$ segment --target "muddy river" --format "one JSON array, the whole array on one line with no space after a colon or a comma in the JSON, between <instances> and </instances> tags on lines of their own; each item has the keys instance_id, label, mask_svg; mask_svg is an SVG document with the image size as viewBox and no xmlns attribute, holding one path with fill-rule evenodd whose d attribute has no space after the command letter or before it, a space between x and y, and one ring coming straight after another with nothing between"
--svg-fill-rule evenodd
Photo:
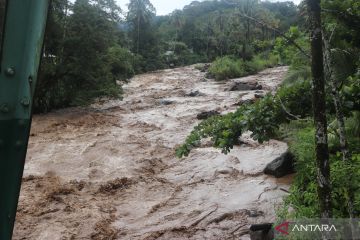
<instances>
[{"instance_id":1,"label":"muddy river","mask_svg":"<svg viewBox=\"0 0 360 240\"><path fill-rule=\"evenodd\" d=\"M223 113L235 110L238 101L254 98L255 91L226 91L231 82L221 83L206 79L204 73L191 66L135 76L124 88L124 100L102 100L89 107L65 109L48 114L34 116L14 235L14 239L55 240L78 239L249 239L248 228L251 223L274 221L276 208L285 194L291 178L276 179L262 174L266 164L286 151L287 147L285 143L273 140L262 145L244 136L245 145L236 146L228 156L204 143L202 147L193 151L187 158L177 159L174 151L199 121L195 117L201 112L213 110ZM234 80L242 82L257 82L263 86L263 91L274 91L286 74L288 67L278 67L263 71L256 75Z\"/></svg>"}]
</instances>

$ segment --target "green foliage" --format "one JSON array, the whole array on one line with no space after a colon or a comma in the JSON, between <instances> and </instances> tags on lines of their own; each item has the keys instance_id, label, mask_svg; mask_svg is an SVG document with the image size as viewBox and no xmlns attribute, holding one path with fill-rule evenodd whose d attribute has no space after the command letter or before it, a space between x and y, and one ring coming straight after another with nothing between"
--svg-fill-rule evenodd
<instances>
[{"instance_id":1,"label":"green foliage","mask_svg":"<svg viewBox=\"0 0 360 240\"><path fill-rule=\"evenodd\" d=\"M96 1L92 4L86 0L79 0L75 2L73 6L65 0L53 1L49 19L54 25L47 24L47 33L46 33L44 54L34 104L35 112L45 112L55 108L60 108L69 106L89 104L94 99L103 96L120 97L122 91L120 86L116 84L116 80L120 80L131 76L135 73L130 61L133 58L131 54L117 44L117 35L119 32L116 22L118 9L114 7L115 2L111 0L105 1ZM71 9L72 15L67 14Z\"/></svg>"},{"instance_id":2,"label":"green foliage","mask_svg":"<svg viewBox=\"0 0 360 240\"><path fill-rule=\"evenodd\" d=\"M350 138L354 138L353 141L350 140L351 147L355 149L360 152L360 144L358 145L356 145L358 140L359 142L360 140L360 111L353 111L351 116L346 119L346 133Z\"/></svg>"},{"instance_id":3,"label":"green foliage","mask_svg":"<svg viewBox=\"0 0 360 240\"><path fill-rule=\"evenodd\" d=\"M202 138L211 137L214 147L221 148L224 153L230 151L240 135L245 131L250 130L254 139L260 142L265 141L271 137L280 137L288 142L291 150L295 154L297 173L290 195L286 200L286 207L282 210L283 214L295 217L319 217L319 211L317 189L318 184L316 180L317 174L315 158L315 134L312 121L306 119L312 115L312 98L310 82L311 75L310 66L310 59L301 52L293 43L294 41L304 51L310 53L308 35L299 24L292 24L288 21L275 22L294 9L287 9L282 6L265 2L260 5L275 14L267 18L267 12L256 4L252 8L240 7L240 12L248 12L250 16L260 19L258 14L262 13L264 22L280 26L293 26L286 33L286 38L278 37L273 43L271 38L266 37L266 32L260 30L264 37L257 37L250 43L251 35L256 35L255 31L248 31L249 25L246 20L239 21L235 18L229 17L222 11L207 14L213 11L209 3L205 16L200 19L208 24L188 23L187 33L199 29L206 44L202 45L196 42L198 49L206 47L208 57L230 55L216 59L210 69L210 73L218 80L243 76L273 65L267 63L269 58L253 55L257 53L263 54L273 49L274 59L281 64L290 65L290 70L282 86L274 96L269 95L253 104L243 105L234 113L213 117L200 123L191 133L184 143L176 152L179 157L188 155L192 149L198 147ZM321 1L324 8L323 20L325 36L333 38L329 50L335 63L329 73L335 78L340 95L340 99L345 116L346 135L351 158L348 162L342 162L337 124L330 125L329 143L330 151L332 196L335 217L349 217L347 203L354 192L355 213L358 217L360 210L359 178L360 160L359 154L360 148L359 128L360 110L359 57L360 35L357 29L360 23L359 1L352 0ZM327 117L337 123L331 87L327 86ZM227 32L225 27L241 29L242 36L235 29L225 40L221 37ZM194 10L199 10L201 3L193 3ZM295 210L290 213L286 212L289 205ZM217 19L213 22L207 22L206 18ZM284 10L286 14L277 15ZM237 41L231 40L236 35ZM221 5L222 1L215 3ZM300 118L304 120L293 120Z\"/></svg>"},{"instance_id":4,"label":"green foliage","mask_svg":"<svg viewBox=\"0 0 360 240\"><path fill-rule=\"evenodd\" d=\"M236 112L227 114L222 116L216 116L203 121L195 127L186 140L184 144L177 149L176 153L178 157L187 156L191 150L199 146L200 140L203 138L211 137L214 147L221 148L223 153L228 153L238 141L242 133L246 131L252 131L251 137L260 142L267 141L272 137L276 136L281 123L286 123L293 119L293 115L304 117L311 115L311 109L310 86L309 82L300 82L289 86L282 86L276 95L267 94L264 98L259 100L253 104L246 104L239 107ZM291 115L287 114L291 108Z\"/></svg>"},{"instance_id":5,"label":"green foliage","mask_svg":"<svg viewBox=\"0 0 360 240\"><path fill-rule=\"evenodd\" d=\"M359 110L360 108L360 71L358 71L355 75L348 78L348 84L343 87L342 90L342 94L344 97L345 107L348 111Z\"/></svg>"},{"instance_id":6,"label":"green foliage","mask_svg":"<svg viewBox=\"0 0 360 240\"><path fill-rule=\"evenodd\" d=\"M175 41L180 41L184 43L197 54L201 56L206 55L208 61L212 61L218 57L222 57L228 55L234 55L248 61L253 55L261 52L271 50L273 45L274 35L272 31L254 22L240 16L239 14L246 15L255 18L271 27L278 28L282 31L286 31L290 25L296 23L297 15L297 10L295 4L283 3L276 3L242 0L232 1L220 0L218 1L195 1L184 7L182 11L175 11L169 16L162 18L159 27L164 37L164 42Z\"/></svg>"},{"instance_id":7,"label":"green foliage","mask_svg":"<svg viewBox=\"0 0 360 240\"><path fill-rule=\"evenodd\" d=\"M360 2L356 0L342 0L344 1L336 0L331 1L322 1L322 7L327 10L325 15L324 13L325 26L328 30L329 27L337 26L335 34L336 34L335 39L337 45L348 43L348 47L355 48L353 47L360 48L360 32L358 31L358 27L360 24ZM343 50L347 48L342 47Z\"/></svg>"},{"instance_id":8,"label":"green foliage","mask_svg":"<svg viewBox=\"0 0 360 240\"><path fill-rule=\"evenodd\" d=\"M260 54L254 56L251 61L247 62L246 61L247 65L251 67L249 71L250 72L255 73L264 69L273 67L278 65L279 63L279 57L271 53L267 53L265 52Z\"/></svg>"},{"instance_id":9,"label":"green foliage","mask_svg":"<svg viewBox=\"0 0 360 240\"><path fill-rule=\"evenodd\" d=\"M194 2L187 6L182 10L178 10L167 16L156 16L156 11L149 0L133 0L129 2L127 14L123 12L114 0L53 0L50 9L45 39L44 54L35 101L35 112L45 112L53 109L89 103L95 98L103 96L121 96L121 87L116 84L117 80L125 81L135 74L165 68L212 61L217 58L218 67L214 64L213 70L218 79L223 79L247 75L277 64L278 60L274 55L269 54L274 44L274 35L270 31L238 15L244 14L258 19L272 27L280 27L282 31L287 29L289 25L285 17L297 12L296 6L283 3L261 3L257 1L242 0L230 2L224 0L216 1ZM231 57L220 58L226 55L237 56Z\"/></svg>"},{"instance_id":10,"label":"green foliage","mask_svg":"<svg viewBox=\"0 0 360 240\"><path fill-rule=\"evenodd\" d=\"M63 67L67 73L64 77L64 80L69 89L74 89L72 95L78 98L91 100L92 98L102 96L97 94L104 92L102 89L107 88L111 85L116 89L116 84L109 68L109 48L115 45L114 31L116 31L114 23L110 21L103 15L103 11L85 1L78 0L74 5L72 14L69 19L68 26L68 36L64 44L64 58ZM84 93L85 90L90 92ZM75 46L82 46L80 47L73 47Z\"/></svg>"},{"instance_id":11,"label":"green foliage","mask_svg":"<svg viewBox=\"0 0 360 240\"><path fill-rule=\"evenodd\" d=\"M273 49L274 45L272 40L259 40L257 39L253 41L252 45L256 53L262 53Z\"/></svg>"},{"instance_id":12,"label":"green foliage","mask_svg":"<svg viewBox=\"0 0 360 240\"><path fill-rule=\"evenodd\" d=\"M253 59L249 61L245 61L241 59L237 59L231 56L227 56L220 58L216 59L212 64L209 70L210 75L214 76L217 81L250 75L267 68L275 66L278 62L278 58L276 56L269 54L268 56L264 55L256 55Z\"/></svg>"},{"instance_id":13,"label":"green foliage","mask_svg":"<svg viewBox=\"0 0 360 240\"><path fill-rule=\"evenodd\" d=\"M274 51L279 57L281 65L282 64L290 65L294 68L301 67L299 66L309 65L309 59L302 53L292 44L282 37L277 37L275 43ZM295 42L303 49L307 52L310 52L309 47L309 40L304 32L300 31L298 27L291 27L287 33L285 34L287 38L291 39Z\"/></svg>"},{"instance_id":14,"label":"green foliage","mask_svg":"<svg viewBox=\"0 0 360 240\"><path fill-rule=\"evenodd\" d=\"M154 7L149 0L131 0L128 5L128 12L126 18L128 24L130 28L128 34L131 41L130 45L131 45L130 49L136 54L141 56L139 63L139 67L142 72L151 71L165 67L164 65L164 61L161 57L161 51L159 42L160 40L158 30L154 24L154 20L156 12Z\"/></svg>"},{"instance_id":15,"label":"green foliage","mask_svg":"<svg viewBox=\"0 0 360 240\"><path fill-rule=\"evenodd\" d=\"M298 81L288 85L284 83L284 87L279 88L276 94L277 99L285 104L287 111L288 111L295 115L299 118L303 118L307 116L312 115L312 100L311 85L309 81Z\"/></svg>"},{"instance_id":16,"label":"green foliage","mask_svg":"<svg viewBox=\"0 0 360 240\"><path fill-rule=\"evenodd\" d=\"M261 4L262 6L273 14L275 18L279 20L279 29L283 32L284 32L289 29L290 25L291 26L301 25L302 21L300 14L298 9L293 2L289 1L279 2L263 1Z\"/></svg>"},{"instance_id":17,"label":"green foliage","mask_svg":"<svg viewBox=\"0 0 360 240\"><path fill-rule=\"evenodd\" d=\"M222 80L234 78L243 76L246 74L245 70L244 61L240 59L235 59L229 56L225 56L227 57L219 58L215 61L214 61L209 69L209 73L213 76L214 76L216 80Z\"/></svg>"},{"instance_id":18,"label":"green foliage","mask_svg":"<svg viewBox=\"0 0 360 240\"><path fill-rule=\"evenodd\" d=\"M156 11L154 7L149 0L131 0L128 5L127 22L131 25L131 30L130 34L132 39L133 46L132 47L134 52L138 54L145 50L143 44L146 44L147 39L152 33L151 29L152 21L155 16Z\"/></svg>"},{"instance_id":19,"label":"green foliage","mask_svg":"<svg viewBox=\"0 0 360 240\"><path fill-rule=\"evenodd\" d=\"M291 68L289 72L287 74L284 80L283 84L288 85L290 85L299 82L306 81L310 81L311 77L311 71L310 66L305 65L295 68Z\"/></svg>"},{"instance_id":20,"label":"green foliage","mask_svg":"<svg viewBox=\"0 0 360 240\"><path fill-rule=\"evenodd\" d=\"M288 141L290 150L294 155L296 159L296 163L295 167L297 172L296 176L291 187L291 194L286 201L294 208L296 217L304 216L313 217L317 217L319 212L317 193L316 173L315 154L315 139L314 137L315 133L311 123L307 122L306 124L298 125L293 128L289 134Z\"/></svg>"},{"instance_id":21,"label":"green foliage","mask_svg":"<svg viewBox=\"0 0 360 240\"><path fill-rule=\"evenodd\" d=\"M319 210L317 192L317 168L314 160L315 155L314 129L311 121L305 122L295 122L282 127L281 131L287 134L286 139L289 145L290 150L294 155L296 159L296 169L297 173L290 190L290 194L285 200L285 205L282 210L282 218L315 218L319 216ZM346 162L342 161L340 152L330 155L331 169L332 199L334 217L348 217L348 207L345 203L349 202L349 191L355 194L355 212L359 212L360 208L360 201L359 186L360 177L359 173L360 165L360 156L358 151L351 149L352 155L350 162ZM287 212L289 206L294 210Z\"/></svg>"},{"instance_id":22,"label":"green foliage","mask_svg":"<svg viewBox=\"0 0 360 240\"><path fill-rule=\"evenodd\" d=\"M328 133L330 160L332 197L333 217L345 218L349 217L349 209L347 204L353 199L355 217L359 217L360 207L359 181L360 157L359 119L360 115L358 110L360 106L358 100L360 96L358 76L355 72L359 65L358 59L359 53L359 42L360 36L357 30L360 20L359 2L353 0L337 1L321 1L325 10L322 15L323 19L325 38L331 39L327 47L327 53L331 55L333 64L328 71L328 78L335 82L337 89L327 86L327 109L329 122ZM317 169L315 159L314 127L311 122L293 122L283 125L280 129L280 135L289 143L291 152L295 155L297 173L291 188L291 192L280 212L282 219L301 218L308 217L312 218L320 216L317 189ZM291 69L285 81L287 85L310 79L310 71L308 62L296 48L287 46L287 41L279 37L275 44L275 50L283 63L291 64ZM341 106L345 116L345 129L350 159L343 162L339 137L339 128L335 113L333 95L333 91L339 91ZM292 27L286 36L294 40L305 49L309 49L305 35ZM289 207L294 210L289 212Z\"/></svg>"},{"instance_id":23,"label":"green foliage","mask_svg":"<svg viewBox=\"0 0 360 240\"><path fill-rule=\"evenodd\" d=\"M349 116L343 120L345 120L345 133L347 138L347 142L350 148L356 151L360 152L360 112L358 111L353 111L350 116ZM332 119L334 120L330 123L328 128L329 130L328 139L329 137L329 149L330 153L335 153L342 150L341 149L339 135L338 128L339 130L338 122L336 119Z\"/></svg>"},{"instance_id":24,"label":"green foliage","mask_svg":"<svg viewBox=\"0 0 360 240\"><path fill-rule=\"evenodd\" d=\"M126 80L130 78L135 74L135 70L136 62L138 61L137 56L130 52L129 50L118 45L114 45L108 49L107 56L107 60L109 65L111 69L110 70L114 78L114 80Z\"/></svg>"}]
</instances>

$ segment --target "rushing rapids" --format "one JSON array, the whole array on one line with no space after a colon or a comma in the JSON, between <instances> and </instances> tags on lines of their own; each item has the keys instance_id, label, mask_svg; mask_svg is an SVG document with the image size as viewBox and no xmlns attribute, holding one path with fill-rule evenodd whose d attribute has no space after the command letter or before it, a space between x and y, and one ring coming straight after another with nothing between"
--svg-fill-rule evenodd
<instances>
[{"instance_id":1,"label":"rushing rapids","mask_svg":"<svg viewBox=\"0 0 360 240\"><path fill-rule=\"evenodd\" d=\"M125 95L123 100L103 100L86 108L72 108L34 117L18 211L14 239L58 240L65 239L234 239L248 239L249 223L273 222L276 208L288 187L291 177L276 179L266 176L262 172L266 164L286 151L287 144L274 140L261 145L244 135L244 145L236 146L230 154L226 155L204 143L202 147L193 151L187 158L179 159L175 157L175 149L199 121L196 117L200 113L208 111L223 113L235 110L239 101L251 99L257 94L276 90L287 71L287 67L279 67L265 70L255 75L223 83L205 79L205 74L191 66L182 68L160 71L136 76L124 87ZM226 91L233 81L262 84L262 91Z\"/></svg>"}]
</instances>

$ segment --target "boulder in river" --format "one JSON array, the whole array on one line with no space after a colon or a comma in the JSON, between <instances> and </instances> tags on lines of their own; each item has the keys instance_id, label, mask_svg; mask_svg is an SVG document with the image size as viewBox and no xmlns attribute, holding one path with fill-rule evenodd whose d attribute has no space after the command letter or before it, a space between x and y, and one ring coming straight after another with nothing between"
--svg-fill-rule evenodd
<instances>
[{"instance_id":1,"label":"boulder in river","mask_svg":"<svg viewBox=\"0 0 360 240\"><path fill-rule=\"evenodd\" d=\"M191 97L203 96L205 95L198 90L194 90L196 91L191 91L190 93L186 94L186 96Z\"/></svg>"},{"instance_id":2,"label":"boulder in river","mask_svg":"<svg viewBox=\"0 0 360 240\"><path fill-rule=\"evenodd\" d=\"M250 239L253 240L270 240L274 239L274 232L272 228L273 223L265 223L263 224L255 224L251 225L250 230Z\"/></svg>"},{"instance_id":3,"label":"boulder in river","mask_svg":"<svg viewBox=\"0 0 360 240\"><path fill-rule=\"evenodd\" d=\"M256 90L260 90L262 89L262 85L258 84L259 83L247 82L233 82L227 90L230 91L245 91Z\"/></svg>"},{"instance_id":4,"label":"boulder in river","mask_svg":"<svg viewBox=\"0 0 360 240\"><path fill-rule=\"evenodd\" d=\"M268 175L272 175L278 178L282 177L295 172L294 165L294 156L288 151L282 154L282 155L271 162L265 167L264 172L264 173Z\"/></svg>"},{"instance_id":5,"label":"boulder in river","mask_svg":"<svg viewBox=\"0 0 360 240\"><path fill-rule=\"evenodd\" d=\"M199 120L203 120L216 115L220 115L221 114L217 111L213 110L209 111L202 112L197 115L197 119Z\"/></svg>"},{"instance_id":6,"label":"boulder in river","mask_svg":"<svg viewBox=\"0 0 360 240\"><path fill-rule=\"evenodd\" d=\"M161 99L159 102L160 105L170 105L176 102L169 100L165 99Z\"/></svg>"}]
</instances>

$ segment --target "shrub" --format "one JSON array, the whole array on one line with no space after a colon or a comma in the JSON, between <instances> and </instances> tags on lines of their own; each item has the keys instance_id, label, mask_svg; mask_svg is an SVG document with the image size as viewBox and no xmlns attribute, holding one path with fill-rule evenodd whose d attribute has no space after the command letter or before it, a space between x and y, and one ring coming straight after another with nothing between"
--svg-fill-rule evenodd
<instances>
[{"instance_id":1,"label":"shrub","mask_svg":"<svg viewBox=\"0 0 360 240\"><path fill-rule=\"evenodd\" d=\"M134 66L137 60L136 56L133 54L127 49L123 48L118 45L117 45L110 47L108 50L107 57L107 61L110 67L110 70L114 78L114 80L126 80L133 76L135 72Z\"/></svg>"},{"instance_id":2,"label":"shrub","mask_svg":"<svg viewBox=\"0 0 360 240\"><path fill-rule=\"evenodd\" d=\"M234 78L241 77L256 73L266 68L275 66L278 62L277 56L270 54L266 55L256 55L252 60L248 61L244 61L241 59L237 59L233 57L229 56L222 57L215 60L212 64L209 70L210 74L215 77L216 80L224 80Z\"/></svg>"},{"instance_id":3,"label":"shrub","mask_svg":"<svg viewBox=\"0 0 360 240\"><path fill-rule=\"evenodd\" d=\"M272 54L260 54L253 57L252 62L256 63L259 67L261 69L269 67L273 67L273 66L277 65L278 61L278 57Z\"/></svg>"},{"instance_id":4,"label":"shrub","mask_svg":"<svg viewBox=\"0 0 360 240\"><path fill-rule=\"evenodd\" d=\"M210 68L209 69L209 73L214 76L216 80L222 80L239 77L245 75L244 63L242 60L238 59L236 60L229 56L224 56L226 57L216 59L212 64Z\"/></svg>"},{"instance_id":5,"label":"shrub","mask_svg":"<svg viewBox=\"0 0 360 240\"><path fill-rule=\"evenodd\" d=\"M290 85L286 84L279 88L276 94L276 97L280 104L284 103L286 110L300 118L303 118L307 116L312 115L312 100L311 85L309 81L299 81Z\"/></svg>"}]
</instances>

